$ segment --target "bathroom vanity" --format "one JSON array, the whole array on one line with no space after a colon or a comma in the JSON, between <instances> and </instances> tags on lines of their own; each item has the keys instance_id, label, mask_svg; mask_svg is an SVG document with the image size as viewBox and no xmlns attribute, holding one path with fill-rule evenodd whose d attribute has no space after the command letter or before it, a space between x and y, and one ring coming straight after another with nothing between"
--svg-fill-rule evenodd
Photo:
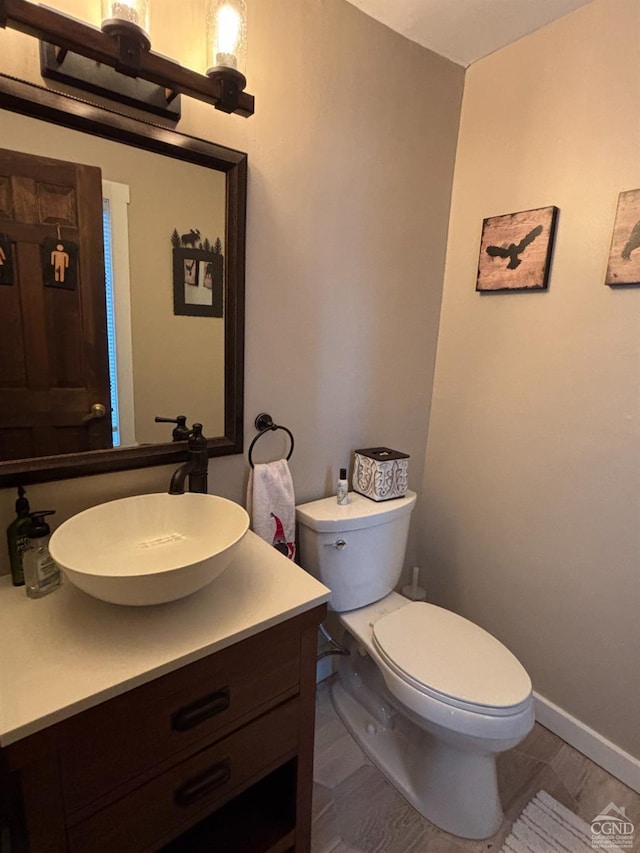
<instances>
[{"instance_id":1,"label":"bathroom vanity","mask_svg":"<svg viewBox=\"0 0 640 853\"><path fill-rule=\"evenodd\" d=\"M145 850L238 852L310 850L311 805L317 628L325 613L329 590L249 531L227 571L203 590L180 601L152 607L130 608L99 602L67 584L50 596L33 602L4 577L0 586L0 750L3 808L12 830L12 851L68 851L72 853L140 853Z\"/></svg>"}]
</instances>

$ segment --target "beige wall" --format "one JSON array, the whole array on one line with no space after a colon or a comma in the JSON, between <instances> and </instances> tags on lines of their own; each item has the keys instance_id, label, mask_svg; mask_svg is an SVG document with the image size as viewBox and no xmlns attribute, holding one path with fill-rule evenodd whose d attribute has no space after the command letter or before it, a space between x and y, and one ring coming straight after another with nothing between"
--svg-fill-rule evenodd
<instances>
[{"instance_id":1,"label":"beige wall","mask_svg":"<svg viewBox=\"0 0 640 853\"><path fill-rule=\"evenodd\" d=\"M640 756L638 653L640 648L640 393L640 289L613 289L603 286L618 192L640 187L640 3L636 0L598 0L573 14L470 67L466 79L453 193L437 362L420 517L424 578L431 598L476 620L508 644L527 666L538 692L631 754ZM560 211L549 292L481 295L474 292L483 217L556 204Z\"/></svg>"},{"instance_id":2,"label":"beige wall","mask_svg":"<svg viewBox=\"0 0 640 853\"><path fill-rule=\"evenodd\" d=\"M464 76L462 69L401 38L341 0L249 0L249 89L256 97L256 113L251 119L229 116L186 98L179 129L249 153L245 431L249 444L256 415L265 410L293 431L297 443L291 466L299 500L327 495L354 448L384 443L411 454L410 478L413 489L421 485L444 262L444 254L459 111ZM126 494L167 488L171 469L164 468L30 487L31 505L57 508L57 523L84 506ZM204 61L204 53L192 35L202 31L203 0L180 0L180 16L162 15L163 0L153 1L157 19L151 30L155 48L188 65ZM0 31L0 70L38 81L37 43L16 33ZM243 501L247 470L245 456L211 460L210 491ZM14 492L0 492L0 522L5 528L12 515ZM54 4L82 17L90 6L88 0ZM260 443L268 458L284 446L274 434ZM0 564L6 569L5 549L0 547Z\"/></svg>"}]
</instances>

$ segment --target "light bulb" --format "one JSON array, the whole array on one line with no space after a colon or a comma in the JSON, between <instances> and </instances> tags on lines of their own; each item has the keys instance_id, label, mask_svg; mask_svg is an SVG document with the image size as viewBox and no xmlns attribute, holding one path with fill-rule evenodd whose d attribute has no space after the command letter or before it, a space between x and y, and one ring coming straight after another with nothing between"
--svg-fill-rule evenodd
<instances>
[{"instance_id":1,"label":"light bulb","mask_svg":"<svg viewBox=\"0 0 640 853\"><path fill-rule=\"evenodd\" d=\"M102 0L102 30L106 32L115 32L126 30L139 31L147 40L149 36L149 0Z\"/></svg>"},{"instance_id":2,"label":"light bulb","mask_svg":"<svg viewBox=\"0 0 640 853\"><path fill-rule=\"evenodd\" d=\"M207 19L207 58L209 66L208 74L216 68L230 68L244 75L246 60L246 8L244 0L209 0Z\"/></svg>"}]
</instances>

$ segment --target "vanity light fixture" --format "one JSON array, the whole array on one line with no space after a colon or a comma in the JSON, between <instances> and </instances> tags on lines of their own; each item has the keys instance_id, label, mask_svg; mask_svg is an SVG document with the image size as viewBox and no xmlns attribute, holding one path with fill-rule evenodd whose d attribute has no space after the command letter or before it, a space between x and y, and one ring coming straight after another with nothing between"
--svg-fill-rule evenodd
<instances>
[{"instance_id":1,"label":"vanity light fixture","mask_svg":"<svg viewBox=\"0 0 640 853\"><path fill-rule=\"evenodd\" d=\"M177 120L180 116L178 95L183 94L211 104L217 109L247 117L254 113L254 97L244 91L245 79L243 71L246 54L246 12L243 0L223 0L212 5L228 8L241 18L235 39L228 25L234 15L213 15L212 19L222 24L212 67L207 75L197 73L166 57L152 51L148 31L148 0L102 0L102 29L28 0L0 0L0 28L8 27L39 39L41 43L41 69L44 76Z\"/></svg>"}]
</instances>

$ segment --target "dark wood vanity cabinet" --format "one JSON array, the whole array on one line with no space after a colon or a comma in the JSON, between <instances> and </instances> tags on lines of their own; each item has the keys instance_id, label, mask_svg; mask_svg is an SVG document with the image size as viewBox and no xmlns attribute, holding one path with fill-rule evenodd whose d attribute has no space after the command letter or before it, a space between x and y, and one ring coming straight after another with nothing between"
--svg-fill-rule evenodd
<instances>
[{"instance_id":1,"label":"dark wood vanity cabinet","mask_svg":"<svg viewBox=\"0 0 640 853\"><path fill-rule=\"evenodd\" d=\"M327 607L321 605L227 648L156 679L6 747L2 754L13 850L34 853L150 853L154 851L199 853L255 853L310 849L311 806L317 629Z\"/></svg>"}]
</instances>

